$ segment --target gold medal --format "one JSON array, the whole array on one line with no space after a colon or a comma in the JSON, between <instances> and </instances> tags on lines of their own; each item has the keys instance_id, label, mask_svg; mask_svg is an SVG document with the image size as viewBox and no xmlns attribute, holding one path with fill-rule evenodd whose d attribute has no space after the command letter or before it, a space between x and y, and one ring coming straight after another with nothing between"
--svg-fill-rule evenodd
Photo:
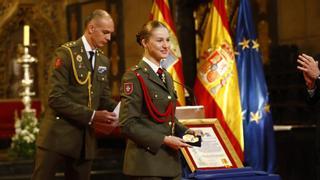
<instances>
[{"instance_id":1,"label":"gold medal","mask_svg":"<svg viewBox=\"0 0 320 180\"><path fill-rule=\"evenodd\" d=\"M189 144L189 145L201 147L201 144L202 140L201 136L195 136L191 134L185 134L185 136L184 134L182 138L185 142L185 143Z\"/></svg>"},{"instance_id":2,"label":"gold medal","mask_svg":"<svg viewBox=\"0 0 320 180\"><path fill-rule=\"evenodd\" d=\"M187 142L194 143L200 140L199 139L199 138L191 134L187 134L183 136L183 140Z\"/></svg>"}]
</instances>

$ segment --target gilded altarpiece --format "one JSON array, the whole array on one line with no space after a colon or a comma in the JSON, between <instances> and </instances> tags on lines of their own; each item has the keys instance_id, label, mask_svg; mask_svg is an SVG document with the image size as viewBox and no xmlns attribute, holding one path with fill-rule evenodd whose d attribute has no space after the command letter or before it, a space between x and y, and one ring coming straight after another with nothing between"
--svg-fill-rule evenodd
<instances>
[{"instance_id":1,"label":"gilded altarpiece","mask_svg":"<svg viewBox=\"0 0 320 180\"><path fill-rule=\"evenodd\" d=\"M66 1L52 1L48 0L34 1L4 0L0 0L0 93L0 99L5 100L9 99L19 101L20 99L19 93L21 88L19 84L23 76L21 67L15 60L22 54L23 32L23 26L27 23L30 27L30 54L38 59L38 63L31 67L31 75L34 81L32 90L37 94L32 98L41 100L42 107L46 107L47 98L49 69L51 64L55 49L65 42L79 38L83 32L83 22L85 17L93 10L98 8L107 10L113 18L115 23L115 31L112 35L112 39L103 50L107 56L111 59L111 79L110 84L112 88L112 94L115 98L119 98L119 90L120 82L124 69L124 59L122 14L122 1L112 0L107 0L93 1L82 3L75 3L71 4Z\"/></svg>"},{"instance_id":2,"label":"gilded altarpiece","mask_svg":"<svg viewBox=\"0 0 320 180\"><path fill-rule=\"evenodd\" d=\"M19 99L19 93L20 91L19 84L22 78L22 73L20 65L16 61L16 60L22 52L23 26L26 24L30 25L30 39L31 41L30 54L38 59L38 63L31 67L31 75L34 80L33 90L36 94L35 98L39 99L45 107L47 97L48 71L51 61L53 55L54 49L66 39L65 20L65 3L62 1L56 1L54 2L49 0L37 1L37 3L22 3L18 0L5 0L0 2L0 87L0 99Z\"/></svg>"}]
</instances>

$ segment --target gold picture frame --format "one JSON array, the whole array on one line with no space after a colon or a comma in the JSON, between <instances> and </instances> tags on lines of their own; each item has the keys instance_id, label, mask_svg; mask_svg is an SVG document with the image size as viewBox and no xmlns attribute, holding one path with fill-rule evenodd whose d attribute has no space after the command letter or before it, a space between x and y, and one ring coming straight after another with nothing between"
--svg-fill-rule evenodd
<instances>
[{"instance_id":1,"label":"gold picture frame","mask_svg":"<svg viewBox=\"0 0 320 180\"><path fill-rule=\"evenodd\" d=\"M201 147L183 148L182 147L181 151L190 169L193 173L196 170L221 169L224 168L239 168L244 167L240 159L234 149L222 127L217 119L212 118L210 119L180 119L179 121L188 127L193 129L197 129L201 130L204 134L202 138L202 143Z\"/></svg>"}]
</instances>

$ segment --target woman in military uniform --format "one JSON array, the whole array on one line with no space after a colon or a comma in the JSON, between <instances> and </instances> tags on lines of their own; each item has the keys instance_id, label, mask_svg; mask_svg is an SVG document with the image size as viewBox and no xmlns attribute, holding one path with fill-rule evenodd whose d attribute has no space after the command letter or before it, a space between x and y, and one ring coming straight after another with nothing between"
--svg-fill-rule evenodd
<instances>
[{"instance_id":1,"label":"woman in military uniform","mask_svg":"<svg viewBox=\"0 0 320 180\"><path fill-rule=\"evenodd\" d=\"M170 54L170 41L169 32L165 25L157 21L148 21L142 28L136 37L139 44L144 48L144 52L142 60L135 66L128 70L124 75L122 80L120 118L119 116L121 132L128 138L127 143L124 161L124 173L130 176L130 179L181 179L181 169L179 159L179 149L190 146L178 137L187 132L194 135L195 131L189 130L176 119L174 115L176 104L176 95L174 90L173 81L170 75L166 70L162 68L160 62L164 60Z\"/></svg>"}]
</instances>

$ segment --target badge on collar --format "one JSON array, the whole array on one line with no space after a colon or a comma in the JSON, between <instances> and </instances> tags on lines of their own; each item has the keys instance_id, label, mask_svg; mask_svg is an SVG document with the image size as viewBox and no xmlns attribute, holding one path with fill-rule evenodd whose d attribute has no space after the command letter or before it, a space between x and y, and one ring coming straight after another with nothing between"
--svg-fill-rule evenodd
<instances>
[{"instance_id":1,"label":"badge on collar","mask_svg":"<svg viewBox=\"0 0 320 180\"><path fill-rule=\"evenodd\" d=\"M107 71L107 67L105 66L98 66L98 73L102 74L103 73Z\"/></svg>"},{"instance_id":2,"label":"badge on collar","mask_svg":"<svg viewBox=\"0 0 320 180\"><path fill-rule=\"evenodd\" d=\"M78 54L76 57L76 59L78 62L82 62L82 56Z\"/></svg>"},{"instance_id":3,"label":"badge on collar","mask_svg":"<svg viewBox=\"0 0 320 180\"><path fill-rule=\"evenodd\" d=\"M124 93L127 95L128 95L132 94L133 90L133 83L124 83L124 87L123 85L124 89Z\"/></svg>"}]
</instances>

